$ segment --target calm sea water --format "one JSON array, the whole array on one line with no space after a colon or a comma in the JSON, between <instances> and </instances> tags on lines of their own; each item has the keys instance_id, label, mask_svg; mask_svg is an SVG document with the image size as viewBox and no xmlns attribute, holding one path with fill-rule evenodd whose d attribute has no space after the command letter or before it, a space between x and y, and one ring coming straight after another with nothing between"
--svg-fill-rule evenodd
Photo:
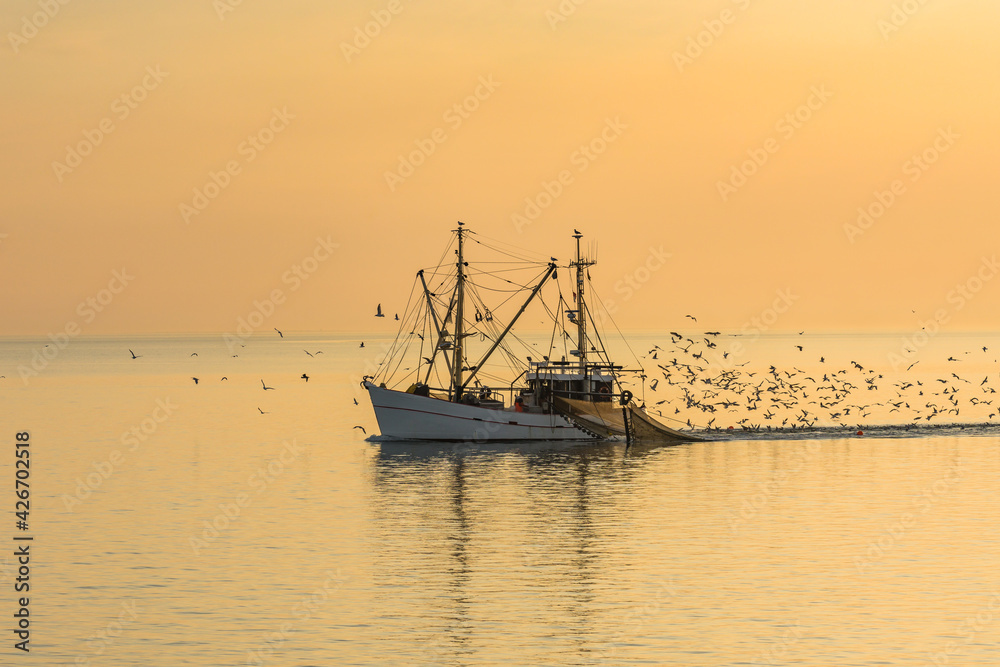
<instances>
[{"instance_id":1,"label":"calm sea water","mask_svg":"<svg viewBox=\"0 0 1000 667\"><path fill-rule=\"evenodd\" d=\"M256 334L232 352L219 336L80 338L61 350L41 338L0 340L3 451L0 468L6 506L0 541L14 544L14 433L31 431L31 660L44 665L757 665L996 665L1000 638L1000 427L991 428L989 388L1000 383L992 351L997 335L939 335L920 350L910 371L890 366L902 336L767 336L748 343L735 358L743 372L767 373L770 365L811 376L851 367L850 360L883 375L878 389L859 388L858 402L881 403L927 389L927 403L951 402L957 387L962 412L928 420L915 406L904 414L886 405L871 409L862 424L826 419L827 431L806 433L742 431L764 419L742 408L713 414L686 409L669 417L727 427L714 442L628 449L619 444L562 447L430 444L416 446L365 441L376 430L373 413L357 383L381 342L353 337L286 335ZM0 600L5 629L0 664L28 664L13 647L14 591L6 582ZM670 336L634 336L633 346L652 379L656 362L641 357ZM0 569L7 583L14 577L13 548L3 548ZM51 357L37 375L19 376L35 354ZM645 392L648 405L673 395L662 387ZM922 382L902 391L894 382Z\"/></svg>"}]
</instances>

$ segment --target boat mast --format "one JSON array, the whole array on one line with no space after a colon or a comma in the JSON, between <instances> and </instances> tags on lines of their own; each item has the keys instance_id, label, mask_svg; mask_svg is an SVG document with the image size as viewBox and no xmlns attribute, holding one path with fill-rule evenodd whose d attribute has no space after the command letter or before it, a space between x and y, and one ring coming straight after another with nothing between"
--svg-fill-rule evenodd
<instances>
[{"instance_id":1,"label":"boat mast","mask_svg":"<svg viewBox=\"0 0 1000 667\"><path fill-rule=\"evenodd\" d=\"M587 355L587 338L586 329L587 313L584 295L585 269L596 262L583 259L581 255L580 242L582 234L575 230L573 237L576 241L576 261L570 265L576 267L577 297L577 315L578 341L577 350L580 361L581 373L586 373Z\"/></svg>"},{"instance_id":2,"label":"boat mast","mask_svg":"<svg viewBox=\"0 0 1000 667\"><path fill-rule=\"evenodd\" d=\"M458 240L457 257L456 312L454 340L453 370L452 382L453 398L454 402L460 402L461 398L463 382L462 368L464 328L464 283L465 279L463 246L464 224L460 220L456 231Z\"/></svg>"}]
</instances>

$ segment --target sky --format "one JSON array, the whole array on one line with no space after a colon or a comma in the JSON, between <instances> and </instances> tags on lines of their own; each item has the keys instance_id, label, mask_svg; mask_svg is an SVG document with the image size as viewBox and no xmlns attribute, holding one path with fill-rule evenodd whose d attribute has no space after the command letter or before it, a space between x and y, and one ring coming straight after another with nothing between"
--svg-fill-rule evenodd
<instances>
[{"instance_id":1,"label":"sky","mask_svg":"<svg viewBox=\"0 0 1000 667\"><path fill-rule=\"evenodd\" d=\"M951 330L995 330L1000 297L995 159L1000 153L1000 4L990 0L706 0L613 2L609 0L459 0L110 2L106 0L9 0L0 6L0 119L0 233L1 335L49 335L70 329L87 334L231 332L256 311L264 329L318 332L392 331L394 323L373 318L376 304L402 311L417 269L435 264L459 219L481 234L568 262L575 228L599 249L592 277L601 295L614 300L614 320L624 329L676 330L697 316L700 326L736 331L763 317L774 331L915 331L937 317Z\"/></svg>"}]
</instances>

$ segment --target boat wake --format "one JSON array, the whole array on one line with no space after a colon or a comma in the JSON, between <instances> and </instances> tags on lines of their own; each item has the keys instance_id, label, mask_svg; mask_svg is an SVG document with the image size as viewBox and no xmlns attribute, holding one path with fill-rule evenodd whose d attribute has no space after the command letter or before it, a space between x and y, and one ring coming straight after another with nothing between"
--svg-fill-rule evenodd
<instances>
[{"instance_id":1,"label":"boat wake","mask_svg":"<svg viewBox=\"0 0 1000 667\"><path fill-rule=\"evenodd\" d=\"M856 430L839 427L781 428L736 430L707 430L694 432L710 440L720 441L753 440L771 440L775 439L790 440L860 438L888 438L993 437L998 436L998 425L988 423L950 423L946 424L916 425L910 424L884 424L869 426Z\"/></svg>"}]
</instances>

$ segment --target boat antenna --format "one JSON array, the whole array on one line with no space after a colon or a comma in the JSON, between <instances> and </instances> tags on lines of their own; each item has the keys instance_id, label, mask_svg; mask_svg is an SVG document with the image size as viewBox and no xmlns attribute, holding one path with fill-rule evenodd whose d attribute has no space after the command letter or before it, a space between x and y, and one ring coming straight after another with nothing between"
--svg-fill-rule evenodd
<instances>
[{"instance_id":1,"label":"boat antenna","mask_svg":"<svg viewBox=\"0 0 1000 667\"><path fill-rule=\"evenodd\" d=\"M462 397L463 375L462 365L463 361L464 315L464 292L465 274L464 251L464 235L466 231L463 222L459 221L457 229L453 230L457 235L457 271L455 325L452 387L453 391L453 398L454 402L460 402Z\"/></svg>"},{"instance_id":2,"label":"boat antenna","mask_svg":"<svg viewBox=\"0 0 1000 667\"><path fill-rule=\"evenodd\" d=\"M580 241L583 235L575 228L573 236L576 240L576 261L570 265L576 268L576 275L577 311L576 316L578 332L577 349L580 361L580 368L582 373L586 374L587 354L588 349L586 329L587 313L584 291L585 281L585 269L597 262L585 259L581 255Z\"/></svg>"}]
</instances>

